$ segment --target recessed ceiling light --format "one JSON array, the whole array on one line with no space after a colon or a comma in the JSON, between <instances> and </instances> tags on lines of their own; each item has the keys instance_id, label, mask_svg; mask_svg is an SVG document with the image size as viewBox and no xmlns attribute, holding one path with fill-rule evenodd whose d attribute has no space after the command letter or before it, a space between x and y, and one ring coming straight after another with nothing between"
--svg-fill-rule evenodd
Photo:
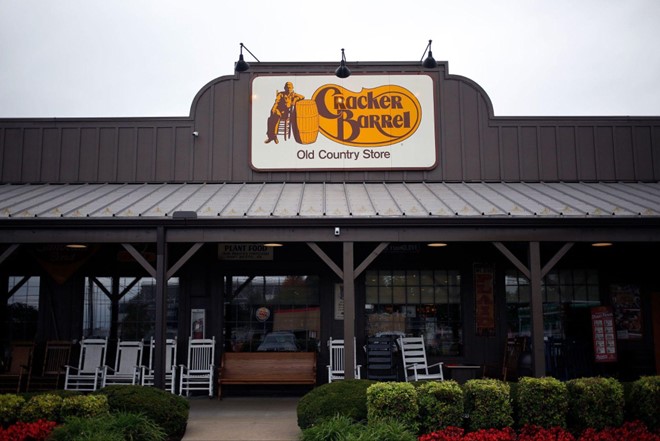
<instances>
[{"instance_id":1,"label":"recessed ceiling light","mask_svg":"<svg viewBox=\"0 0 660 441\"><path fill-rule=\"evenodd\" d=\"M592 245L590 246L594 247L608 247L613 245L612 243L608 242L598 242L590 244Z\"/></svg>"},{"instance_id":2,"label":"recessed ceiling light","mask_svg":"<svg viewBox=\"0 0 660 441\"><path fill-rule=\"evenodd\" d=\"M267 247L280 247L284 245L281 243L264 243L264 246Z\"/></svg>"},{"instance_id":3,"label":"recessed ceiling light","mask_svg":"<svg viewBox=\"0 0 660 441\"><path fill-rule=\"evenodd\" d=\"M447 246L447 243L428 243L427 246L432 247L443 247Z\"/></svg>"},{"instance_id":4,"label":"recessed ceiling light","mask_svg":"<svg viewBox=\"0 0 660 441\"><path fill-rule=\"evenodd\" d=\"M87 248L87 245L83 244L68 244L67 243L66 248L77 249L83 249Z\"/></svg>"}]
</instances>

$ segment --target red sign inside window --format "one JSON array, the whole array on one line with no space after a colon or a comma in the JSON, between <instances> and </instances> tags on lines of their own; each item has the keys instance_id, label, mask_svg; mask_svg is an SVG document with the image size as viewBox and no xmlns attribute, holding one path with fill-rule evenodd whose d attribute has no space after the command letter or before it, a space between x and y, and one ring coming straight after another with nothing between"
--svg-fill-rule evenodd
<instances>
[{"instance_id":1,"label":"red sign inside window","mask_svg":"<svg viewBox=\"0 0 660 441\"><path fill-rule=\"evenodd\" d=\"M617 362L616 339L616 335L612 308L604 306L591 308L592 326L595 362Z\"/></svg>"}]
</instances>

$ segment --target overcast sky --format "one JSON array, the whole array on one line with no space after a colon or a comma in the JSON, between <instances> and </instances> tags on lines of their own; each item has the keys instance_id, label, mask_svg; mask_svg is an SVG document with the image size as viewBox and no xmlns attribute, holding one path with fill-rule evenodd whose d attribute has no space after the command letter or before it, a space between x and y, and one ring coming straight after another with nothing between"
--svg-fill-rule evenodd
<instances>
[{"instance_id":1,"label":"overcast sky","mask_svg":"<svg viewBox=\"0 0 660 441\"><path fill-rule=\"evenodd\" d=\"M660 0L378 0L289 1L255 0L0 0L0 117L188 116L194 95L213 78L232 74L241 41L260 61L339 61L343 47L348 61L419 61L430 38L435 59L449 62L449 73L468 77L481 85L491 98L496 116L660 115ZM246 51L246 61L253 61Z\"/></svg>"}]
</instances>

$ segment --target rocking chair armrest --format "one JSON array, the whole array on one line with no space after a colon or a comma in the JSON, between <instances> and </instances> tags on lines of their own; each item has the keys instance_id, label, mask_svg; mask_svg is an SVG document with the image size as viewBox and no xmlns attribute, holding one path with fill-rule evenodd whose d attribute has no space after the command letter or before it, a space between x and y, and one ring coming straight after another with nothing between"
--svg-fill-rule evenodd
<instances>
[{"instance_id":1,"label":"rocking chair armrest","mask_svg":"<svg viewBox=\"0 0 660 441\"><path fill-rule=\"evenodd\" d=\"M439 362L434 364L428 365L428 368L431 368L437 366L442 367L444 362Z\"/></svg>"},{"instance_id":2,"label":"rocking chair armrest","mask_svg":"<svg viewBox=\"0 0 660 441\"><path fill-rule=\"evenodd\" d=\"M405 365L405 369L408 370L414 370L423 369L423 366L419 365L419 363L413 363L411 364Z\"/></svg>"}]
</instances>

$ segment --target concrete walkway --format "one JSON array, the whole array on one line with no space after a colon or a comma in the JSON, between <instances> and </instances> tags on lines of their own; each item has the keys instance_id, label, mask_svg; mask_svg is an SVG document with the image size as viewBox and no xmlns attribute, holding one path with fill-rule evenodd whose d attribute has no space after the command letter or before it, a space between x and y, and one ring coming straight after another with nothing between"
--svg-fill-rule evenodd
<instances>
[{"instance_id":1,"label":"concrete walkway","mask_svg":"<svg viewBox=\"0 0 660 441\"><path fill-rule=\"evenodd\" d=\"M297 415L296 408L300 397L255 397L227 397L222 400L212 399L205 397L194 397L189 399L190 405L190 412L186 432L182 441L298 441L301 434L297 424Z\"/></svg>"}]
</instances>

